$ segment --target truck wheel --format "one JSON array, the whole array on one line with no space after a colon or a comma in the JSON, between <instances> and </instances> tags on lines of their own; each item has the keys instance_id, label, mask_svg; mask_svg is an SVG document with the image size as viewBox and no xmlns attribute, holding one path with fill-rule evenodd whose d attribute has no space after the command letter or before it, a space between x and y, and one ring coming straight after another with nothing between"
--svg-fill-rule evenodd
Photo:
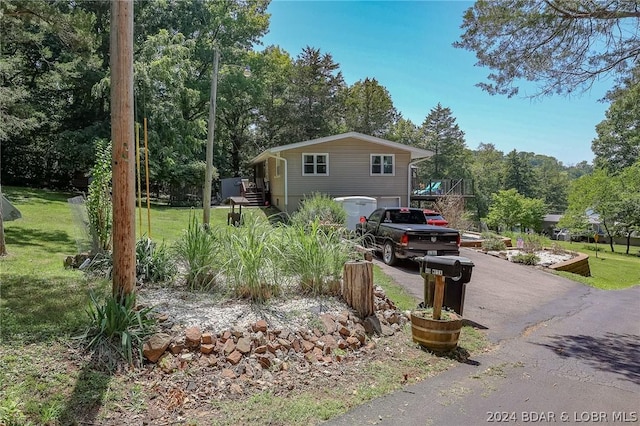
<instances>
[{"instance_id":1,"label":"truck wheel","mask_svg":"<svg viewBox=\"0 0 640 426\"><path fill-rule=\"evenodd\" d=\"M395 250L394 245L392 242L388 241L384 244L383 251L383 262L389 266L393 266L397 261L397 259L395 255Z\"/></svg>"}]
</instances>

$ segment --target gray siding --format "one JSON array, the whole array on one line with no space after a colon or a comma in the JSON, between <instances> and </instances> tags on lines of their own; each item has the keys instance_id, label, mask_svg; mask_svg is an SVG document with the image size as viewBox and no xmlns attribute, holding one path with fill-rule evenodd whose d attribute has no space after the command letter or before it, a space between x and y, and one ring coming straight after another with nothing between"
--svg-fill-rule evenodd
<instances>
[{"instance_id":1,"label":"gray siding","mask_svg":"<svg viewBox=\"0 0 640 426\"><path fill-rule=\"evenodd\" d=\"M287 159L288 167L288 212L296 211L300 200L316 191L327 194L333 197L357 195L375 197L400 197L401 205L407 205L408 181L408 165L410 161L410 152L387 147L352 138L323 143L281 152L282 157ZM328 154L328 176L303 176L302 169L302 154ZM284 164L281 177L275 177L275 159L270 158L268 168L273 204L281 210L285 210L284 201L285 190L284 185ZM371 154L395 154L394 163L395 174L391 176L370 176L370 158Z\"/></svg>"}]
</instances>

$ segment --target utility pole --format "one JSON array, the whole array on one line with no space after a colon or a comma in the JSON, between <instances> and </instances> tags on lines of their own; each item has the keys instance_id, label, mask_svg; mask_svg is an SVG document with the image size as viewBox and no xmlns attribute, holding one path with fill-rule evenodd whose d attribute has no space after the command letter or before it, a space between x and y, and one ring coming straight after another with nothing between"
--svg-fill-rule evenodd
<instances>
[{"instance_id":1,"label":"utility pole","mask_svg":"<svg viewBox=\"0 0 640 426\"><path fill-rule=\"evenodd\" d=\"M203 193L203 225L208 228L210 224L211 197L213 173L213 160L214 140L216 105L217 87L219 60L219 52L217 48L214 48L214 58L211 85L208 130L206 152L206 164L205 179Z\"/></svg>"},{"instance_id":2,"label":"utility pole","mask_svg":"<svg viewBox=\"0 0 640 426\"><path fill-rule=\"evenodd\" d=\"M136 271L135 236L135 159L133 69L133 0L111 0L110 50L111 88L111 134L113 150L112 157L112 188L113 222L112 236L113 240L113 294L121 303L124 297L135 291Z\"/></svg>"}]
</instances>

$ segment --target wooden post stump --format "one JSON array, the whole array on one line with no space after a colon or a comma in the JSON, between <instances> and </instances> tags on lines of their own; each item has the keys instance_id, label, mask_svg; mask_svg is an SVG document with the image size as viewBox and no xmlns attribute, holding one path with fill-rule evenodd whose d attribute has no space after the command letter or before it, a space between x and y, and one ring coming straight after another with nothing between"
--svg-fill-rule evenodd
<instances>
[{"instance_id":1,"label":"wooden post stump","mask_svg":"<svg viewBox=\"0 0 640 426\"><path fill-rule=\"evenodd\" d=\"M443 276L435 276L435 289L433 307L433 320L441 320L441 311L443 303L444 297L445 284L445 280Z\"/></svg>"},{"instance_id":2,"label":"wooden post stump","mask_svg":"<svg viewBox=\"0 0 640 426\"><path fill-rule=\"evenodd\" d=\"M353 261L345 263L343 277L342 296L348 305L355 309L361 319L368 317L374 313L373 265L371 261Z\"/></svg>"}]
</instances>

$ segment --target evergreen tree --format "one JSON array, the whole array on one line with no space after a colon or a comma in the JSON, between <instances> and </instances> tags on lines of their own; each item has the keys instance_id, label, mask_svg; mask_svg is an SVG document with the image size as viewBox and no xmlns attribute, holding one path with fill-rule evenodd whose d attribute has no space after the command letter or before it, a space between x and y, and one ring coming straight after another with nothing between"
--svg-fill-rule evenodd
<instances>
[{"instance_id":1,"label":"evergreen tree","mask_svg":"<svg viewBox=\"0 0 640 426\"><path fill-rule=\"evenodd\" d=\"M420 129L423 139L420 147L432 151L434 155L428 160L421 163L420 174L423 179L462 178L469 177L470 153L466 146L463 132L459 127L450 109L438 103L436 107L432 109L424 121Z\"/></svg>"},{"instance_id":2,"label":"evergreen tree","mask_svg":"<svg viewBox=\"0 0 640 426\"><path fill-rule=\"evenodd\" d=\"M367 78L364 81L360 80L352 86L348 88L345 104L346 112L346 126L347 130L384 138L390 131L392 126L398 118L398 114L394 106L388 91L385 87L381 86L375 78L371 79Z\"/></svg>"},{"instance_id":3,"label":"evergreen tree","mask_svg":"<svg viewBox=\"0 0 640 426\"><path fill-rule=\"evenodd\" d=\"M535 198L537 194L537 184L533 169L525 153L518 153L514 148L505 158L504 168L503 187L505 190L514 189L520 194L526 197Z\"/></svg>"},{"instance_id":4,"label":"evergreen tree","mask_svg":"<svg viewBox=\"0 0 640 426\"><path fill-rule=\"evenodd\" d=\"M291 91L292 113L291 120L293 124L292 138L294 142L309 140L330 135L337 132L343 125L344 117L342 97L345 88L345 84L338 64L334 62L330 53L323 54L319 49L306 46L294 61L293 79L290 87Z\"/></svg>"}]
</instances>

